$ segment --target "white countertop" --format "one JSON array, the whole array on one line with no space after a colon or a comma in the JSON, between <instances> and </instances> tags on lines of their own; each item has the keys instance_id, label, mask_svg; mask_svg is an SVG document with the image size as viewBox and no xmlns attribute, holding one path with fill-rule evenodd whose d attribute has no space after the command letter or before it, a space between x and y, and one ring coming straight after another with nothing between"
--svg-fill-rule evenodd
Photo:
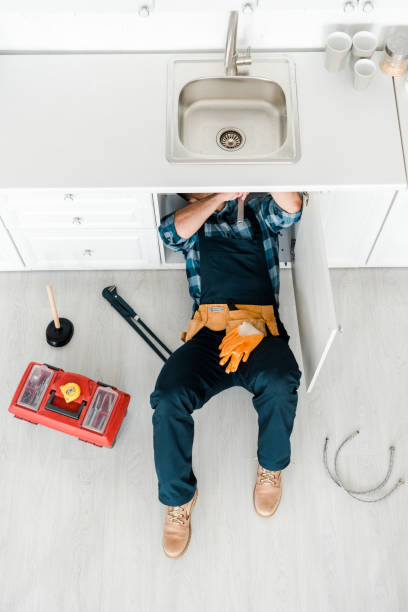
<instances>
[{"instance_id":1,"label":"white countertop","mask_svg":"<svg viewBox=\"0 0 408 612\"><path fill-rule=\"evenodd\" d=\"M255 191L294 189L354 189L370 187L406 187L406 178L392 80L379 70L369 88L363 92L353 90L350 69L334 74L328 73L323 66L323 52L297 52L288 54L296 65L300 129L301 157L296 164L171 164L165 157L167 76L168 60L187 55L157 53L0 55L0 189L41 188L128 188L168 192L181 190L212 191L248 190Z\"/></svg>"}]
</instances>

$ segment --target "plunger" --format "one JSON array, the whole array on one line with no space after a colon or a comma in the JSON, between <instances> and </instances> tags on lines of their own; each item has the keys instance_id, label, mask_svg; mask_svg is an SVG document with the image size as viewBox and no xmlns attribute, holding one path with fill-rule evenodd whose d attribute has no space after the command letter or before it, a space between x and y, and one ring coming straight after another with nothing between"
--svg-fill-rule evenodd
<instances>
[{"instance_id":1,"label":"plunger","mask_svg":"<svg viewBox=\"0 0 408 612\"><path fill-rule=\"evenodd\" d=\"M53 316L53 320L49 324L46 329L46 339L49 345L56 347L62 347L69 343L73 335L74 329L73 323L69 319L59 317L52 288L48 283L46 287L49 300Z\"/></svg>"}]
</instances>

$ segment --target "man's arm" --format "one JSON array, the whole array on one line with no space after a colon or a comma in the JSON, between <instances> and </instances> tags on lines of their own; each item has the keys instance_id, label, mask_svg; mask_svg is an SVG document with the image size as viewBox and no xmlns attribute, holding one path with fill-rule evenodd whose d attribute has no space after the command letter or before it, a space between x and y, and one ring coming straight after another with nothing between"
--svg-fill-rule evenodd
<instances>
[{"instance_id":1,"label":"man's arm","mask_svg":"<svg viewBox=\"0 0 408 612\"><path fill-rule=\"evenodd\" d=\"M294 223L298 222L301 216L302 204L302 198L300 194L296 192L274 192L269 194L260 202L260 213L267 226L272 232L277 233L281 230L289 227Z\"/></svg>"},{"instance_id":2,"label":"man's arm","mask_svg":"<svg viewBox=\"0 0 408 612\"><path fill-rule=\"evenodd\" d=\"M300 211L302 207L302 198L298 192L271 192L272 197L278 205L281 208L285 211L292 214Z\"/></svg>"},{"instance_id":3,"label":"man's arm","mask_svg":"<svg viewBox=\"0 0 408 612\"><path fill-rule=\"evenodd\" d=\"M179 236L184 239L188 239L197 232L206 220L214 213L216 209L226 201L235 199L241 195L241 193L216 193L202 199L193 201L184 207L176 211L174 219L175 228Z\"/></svg>"},{"instance_id":4,"label":"man's arm","mask_svg":"<svg viewBox=\"0 0 408 612\"><path fill-rule=\"evenodd\" d=\"M187 252L194 246L197 238L196 233L201 226L206 220L224 201L238 197L240 193L222 193L218 194L210 194L210 196L199 200L192 200L189 204L182 208L165 216L161 221L159 228L159 234L164 244L171 250Z\"/></svg>"}]
</instances>

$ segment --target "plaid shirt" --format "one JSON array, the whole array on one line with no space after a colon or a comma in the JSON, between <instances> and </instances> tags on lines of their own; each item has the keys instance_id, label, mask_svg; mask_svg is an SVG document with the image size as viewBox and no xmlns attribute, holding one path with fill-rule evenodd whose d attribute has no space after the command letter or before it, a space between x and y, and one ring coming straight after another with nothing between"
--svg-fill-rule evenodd
<instances>
[{"instance_id":1,"label":"plaid shirt","mask_svg":"<svg viewBox=\"0 0 408 612\"><path fill-rule=\"evenodd\" d=\"M270 194L263 197L257 197L246 202L246 206L250 206L253 210L260 226L267 265L272 286L277 304L279 304L279 256L278 235L280 230L287 228L300 219L301 211L292 214L280 208ZM177 233L174 222L174 212L164 217L159 228L160 235L165 245L169 248L176 251L182 251L186 260L186 269L190 294L196 304L200 303L201 284L200 271L200 258L198 232L186 239L180 237ZM205 237L211 237L218 236L225 237L253 239L255 231L247 217L242 224L237 224L237 199L227 201L222 211L214 212L207 220L204 225Z\"/></svg>"}]
</instances>

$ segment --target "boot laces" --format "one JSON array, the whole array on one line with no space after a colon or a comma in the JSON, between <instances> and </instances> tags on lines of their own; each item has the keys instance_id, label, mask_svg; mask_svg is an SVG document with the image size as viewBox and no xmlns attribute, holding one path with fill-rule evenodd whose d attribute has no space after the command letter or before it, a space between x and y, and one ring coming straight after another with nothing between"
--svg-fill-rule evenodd
<instances>
[{"instance_id":1,"label":"boot laces","mask_svg":"<svg viewBox=\"0 0 408 612\"><path fill-rule=\"evenodd\" d=\"M185 508L182 506L175 506L173 507L169 507L168 512L167 518L169 522L177 524L184 525L186 516L185 515Z\"/></svg>"},{"instance_id":2,"label":"boot laces","mask_svg":"<svg viewBox=\"0 0 408 612\"><path fill-rule=\"evenodd\" d=\"M268 470L262 467L261 466L260 477L260 482L261 484L265 483L269 483L276 487L279 486L280 471L274 471Z\"/></svg>"}]
</instances>

